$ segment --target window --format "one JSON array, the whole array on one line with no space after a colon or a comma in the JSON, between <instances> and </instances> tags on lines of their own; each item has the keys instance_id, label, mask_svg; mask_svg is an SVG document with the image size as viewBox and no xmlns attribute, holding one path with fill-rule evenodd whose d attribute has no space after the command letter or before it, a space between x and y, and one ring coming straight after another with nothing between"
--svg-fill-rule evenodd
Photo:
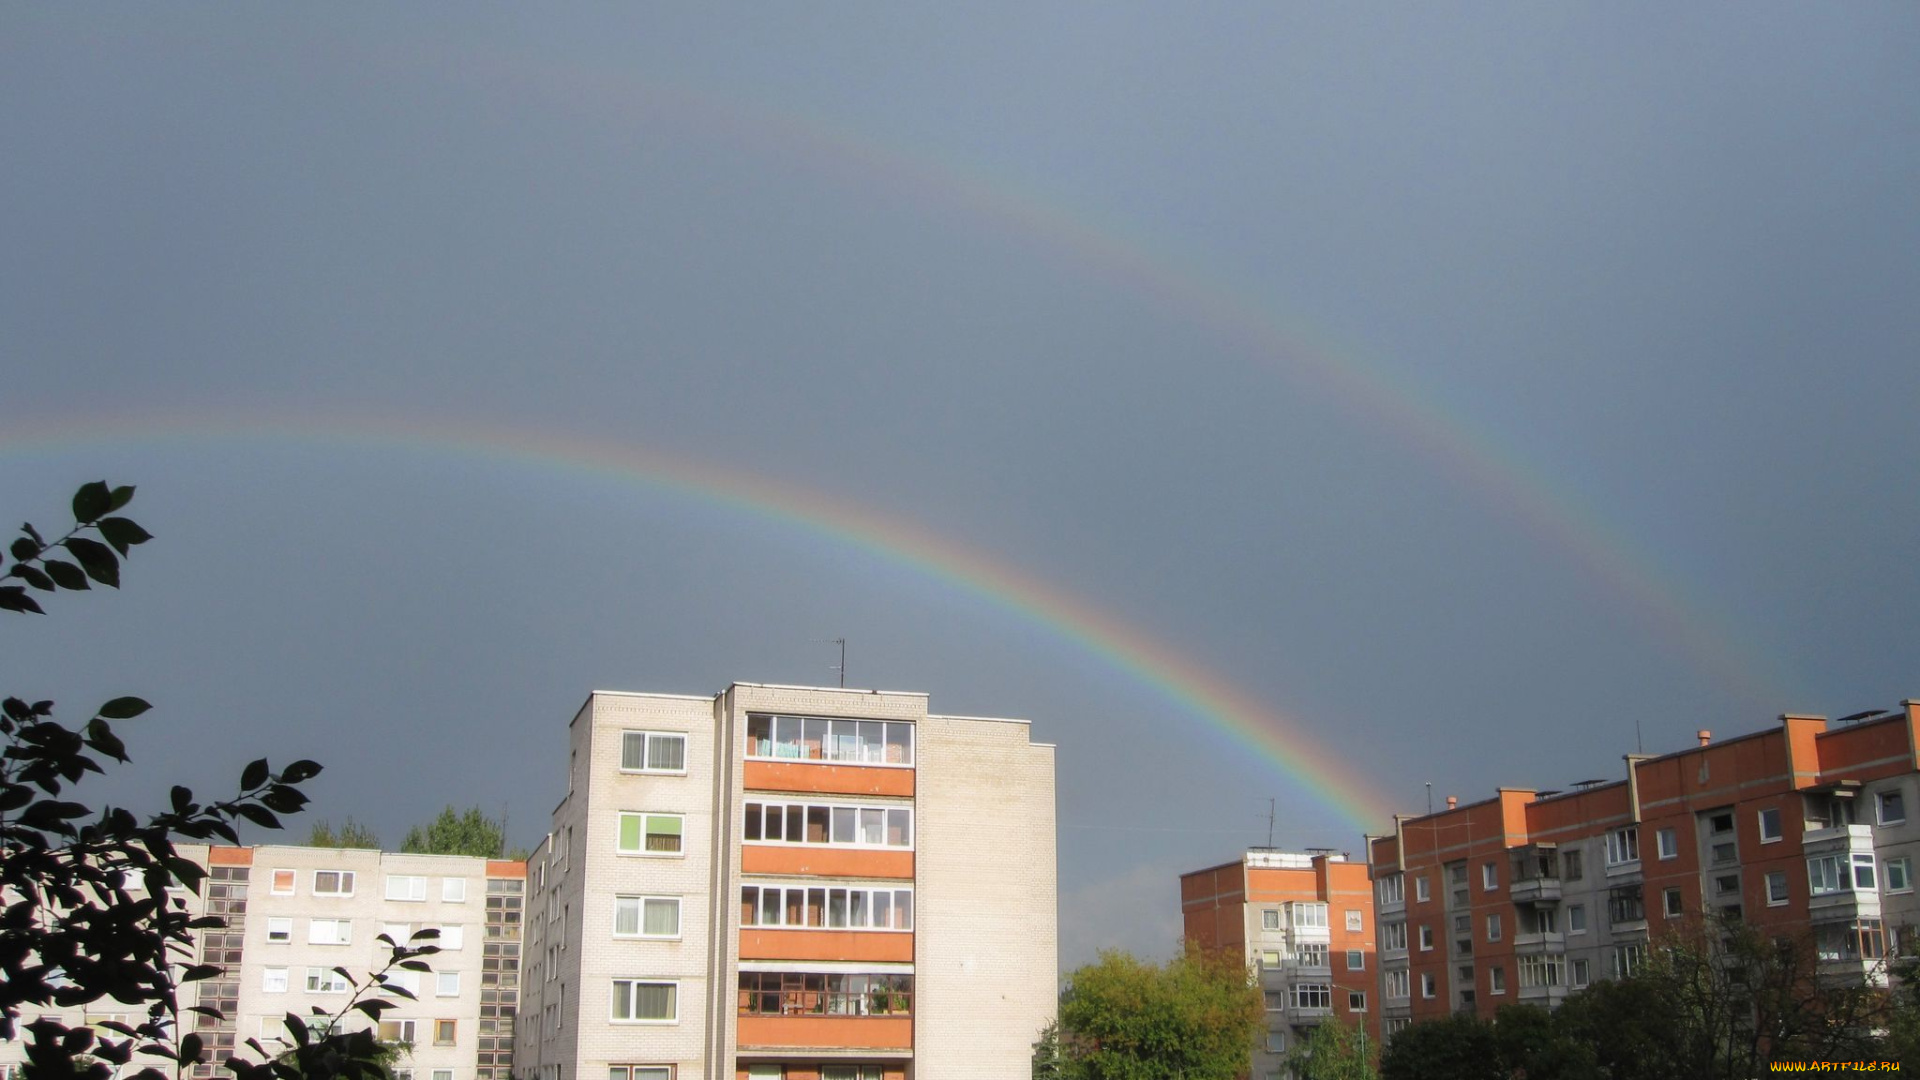
<instances>
[{"instance_id":1,"label":"window","mask_svg":"<svg viewBox=\"0 0 1920 1080\"><path fill-rule=\"evenodd\" d=\"M747 756L751 757L843 762L872 765L913 765L914 730L912 723L750 714L748 719Z\"/></svg>"},{"instance_id":2,"label":"window","mask_svg":"<svg viewBox=\"0 0 1920 1080\"><path fill-rule=\"evenodd\" d=\"M1500 941L1502 937L1502 923L1500 914L1489 914L1486 918L1486 940L1490 942Z\"/></svg>"},{"instance_id":3,"label":"window","mask_svg":"<svg viewBox=\"0 0 1920 1080\"><path fill-rule=\"evenodd\" d=\"M883 1080L883 1071L878 1065L821 1065L821 1080Z\"/></svg>"},{"instance_id":4,"label":"window","mask_svg":"<svg viewBox=\"0 0 1920 1080\"><path fill-rule=\"evenodd\" d=\"M742 925L864 930L912 930L913 899L911 890L861 887L787 887L750 885L742 887Z\"/></svg>"},{"instance_id":5,"label":"window","mask_svg":"<svg viewBox=\"0 0 1920 1080\"><path fill-rule=\"evenodd\" d=\"M1482 869L1483 891L1492 891L1498 889L1498 876L1496 864L1490 862L1483 865Z\"/></svg>"},{"instance_id":6,"label":"window","mask_svg":"<svg viewBox=\"0 0 1920 1080\"><path fill-rule=\"evenodd\" d=\"M433 941L443 952L454 951L459 951L463 948L464 940L464 927L459 925L442 925L437 928L439 932L439 937Z\"/></svg>"},{"instance_id":7,"label":"window","mask_svg":"<svg viewBox=\"0 0 1920 1080\"><path fill-rule=\"evenodd\" d=\"M1410 974L1406 969L1387 971L1384 976L1384 995L1388 1001L1407 1000L1410 996Z\"/></svg>"},{"instance_id":8,"label":"window","mask_svg":"<svg viewBox=\"0 0 1920 1080\"><path fill-rule=\"evenodd\" d=\"M1681 915L1683 908L1682 891L1678 888L1668 888L1663 891L1663 915L1668 918L1675 918Z\"/></svg>"},{"instance_id":9,"label":"window","mask_svg":"<svg viewBox=\"0 0 1920 1080\"><path fill-rule=\"evenodd\" d=\"M1430 951L1433 947L1433 935L1431 926L1423 924L1418 929L1419 948L1423 951Z\"/></svg>"},{"instance_id":10,"label":"window","mask_svg":"<svg viewBox=\"0 0 1920 1080\"><path fill-rule=\"evenodd\" d=\"M1871 891L1875 889L1875 857L1870 853L1857 853L1852 856L1853 872L1853 887L1859 891Z\"/></svg>"},{"instance_id":11,"label":"window","mask_svg":"<svg viewBox=\"0 0 1920 1080\"><path fill-rule=\"evenodd\" d=\"M1301 942L1294 947L1295 966L1307 968L1330 968L1330 947L1325 943L1309 943Z\"/></svg>"},{"instance_id":12,"label":"window","mask_svg":"<svg viewBox=\"0 0 1920 1080\"><path fill-rule=\"evenodd\" d=\"M1733 842L1713 843L1710 850L1711 863L1716 866L1730 866L1738 863L1737 845Z\"/></svg>"},{"instance_id":13,"label":"window","mask_svg":"<svg viewBox=\"0 0 1920 1080\"><path fill-rule=\"evenodd\" d=\"M1912 891L1909 857L1888 860L1885 864L1886 878L1886 888L1889 893L1906 893Z\"/></svg>"},{"instance_id":14,"label":"window","mask_svg":"<svg viewBox=\"0 0 1920 1080\"><path fill-rule=\"evenodd\" d=\"M1422 973L1421 978L1422 998L1427 999L1432 999L1436 997L1437 991L1437 977L1432 973Z\"/></svg>"},{"instance_id":15,"label":"window","mask_svg":"<svg viewBox=\"0 0 1920 1080\"><path fill-rule=\"evenodd\" d=\"M1623 887L1610 890L1608 904L1609 924L1615 926L1646 921L1642 893L1640 886Z\"/></svg>"},{"instance_id":16,"label":"window","mask_svg":"<svg viewBox=\"0 0 1920 1080\"><path fill-rule=\"evenodd\" d=\"M309 924L309 944L342 945L350 944L352 924L350 920L312 919Z\"/></svg>"},{"instance_id":17,"label":"window","mask_svg":"<svg viewBox=\"0 0 1920 1080\"><path fill-rule=\"evenodd\" d=\"M1808 864L1811 893L1816 896L1834 893L1845 890L1845 873L1844 857L1837 854L1809 859Z\"/></svg>"},{"instance_id":18,"label":"window","mask_svg":"<svg viewBox=\"0 0 1920 1080\"><path fill-rule=\"evenodd\" d=\"M1879 793L1877 797L1878 825L1889 826L1903 823L1905 819L1904 810L1904 800L1902 791L1896 789Z\"/></svg>"},{"instance_id":19,"label":"window","mask_svg":"<svg viewBox=\"0 0 1920 1080\"><path fill-rule=\"evenodd\" d=\"M1846 961L1881 960L1886 956L1885 933L1880 919L1867 918L1848 923L1815 924L1815 943L1817 959L1821 961Z\"/></svg>"},{"instance_id":20,"label":"window","mask_svg":"<svg viewBox=\"0 0 1920 1080\"><path fill-rule=\"evenodd\" d=\"M1280 1030L1269 1030L1266 1034L1264 1046L1267 1052L1276 1054L1286 1052L1286 1030Z\"/></svg>"},{"instance_id":21,"label":"window","mask_svg":"<svg viewBox=\"0 0 1920 1080\"><path fill-rule=\"evenodd\" d=\"M414 971L389 970L383 979L384 983L404 990L416 998L419 996L421 983L420 972Z\"/></svg>"},{"instance_id":22,"label":"window","mask_svg":"<svg viewBox=\"0 0 1920 1080\"><path fill-rule=\"evenodd\" d=\"M1267 1011L1282 1011L1285 1007L1285 996L1278 992L1264 992L1263 997Z\"/></svg>"},{"instance_id":23,"label":"window","mask_svg":"<svg viewBox=\"0 0 1920 1080\"><path fill-rule=\"evenodd\" d=\"M668 1065L646 1066L642 1065L630 1066L616 1065L609 1068L609 1080L673 1080L673 1067ZM767 1066L755 1065L749 1067L749 1080L782 1080L784 1067L777 1065Z\"/></svg>"},{"instance_id":24,"label":"window","mask_svg":"<svg viewBox=\"0 0 1920 1080\"><path fill-rule=\"evenodd\" d=\"M1295 902L1287 905L1291 916L1291 924L1295 929L1308 928L1324 929L1328 927L1328 905L1323 902Z\"/></svg>"},{"instance_id":25,"label":"window","mask_svg":"<svg viewBox=\"0 0 1920 1080\"><path fill-rule=\"evenodd\" d=\"M351 989L349 981L331 968L306 968L306 990L311 993L328 994L345 994Z\"/></svg>"},{"instance_id":26,"label":"window","mask_svg":"<svg viewBox=\"0 0 1920 1080\"><path fill-rule=\"evenodd\" d=\"M1783 905L1789 902L1787 875L1785 872L1768 872L1765 877L1768 906L1775 906Z\"/></svg>"},{"instance_id":27,"label":"window","mask_svg":"<svg viewBox=\"0 0 1920 1080\"><path fill-rule=\"evenodd\" d=\"M615 1021L642 1022L672 1022L677 1020L677 984L673 982L661 982L632 979L615 979L613 983L611 1019ZM749 973L742 973L743 978Z\"/></svg>"},{"instance_id":28,"label":"window","mask_svg":"<svg viewBox=\"0 0 1920 1080\"><path fill-rule=\"evenodd\" d=\"M354 895L355 881L355 873L350 871L315 870L313 892L315 896L348 897Z\"/></svg>"},{"instance_id":29,"label":"window","mask_svg":"<svg viewBox=\"0 0 1920 1080\"><path fill-rule=\"evenodd\" d=\"M1407 948L1407 931L1405 922L1383 923L1380 928L1381 940L1381 947L1384 951L1393 952L1404 952Z\"/></svg>"},{"instance_id":30,"label":"window","mask_svg":"<svg viewBox=\"0 0 1920 1080\"><path fill-rule=\"evenodd\" d=\"M1677 836L1674 828L1663 828L1658 830L1656 834L1659 858L1664 860L1677 858L1678 852Z\"/></svg>"},{"instance_id":31,"label":"window","mask_svg":"<svg viewBox=\"0 0 1920 1080\"><path fill-rule=\"evenodd\" d=\"M680 773L686 772L686 735L681 733L668 733L637 731L622 732L622 771Z\"/></svg>"},{"instance_id":32,"label":"window","mask_svg":"<svg viewBox=\"0 0 1920 1080\"><path fill-rule=\"evenodd\" d=\"M1562 985L1563 958L1558 954L1518 957L1518 975L1521 988L1552 987Z\"/></svg>"},{"instance_id":33,"label":"window","mask_svg":"<svg viewBox=\"0 0 1920 1080\"><path fill-rule=\"evenodd\" d=\"M624 854L677 854L682 852L682 834L683 820L682 815L620 812L617 852Z\"/></svg>"},{"instance_id":34,"label":"window","mask_svg":"<svg viewBox=\"0 0 1920 1080\"><path fill-rule=\"evenodd\" d=\"M1344 915L1347 932L1364 932L1364 914L1358 910L1347 910Z\"/></svg>"},{"instance_id":35,"label":"window","mask_svg":"<svg viewBox=\"0 0 1920 1080\"><path fill-rule=\"evenodd\" d=\"M1367 1006L1365 993L1361 991L1349 990L1348 994L1349 1000L1349 1012L1362 1012L1366 1011Z\"/></svg>"},{"instance_id":36,"label":"window","mask_svg":"<svg viewBox=\"0 0 1920 1080\"><path fill-rule=\"evenodd\" d=\"M454 1070L450 1069L434 1069L431 1073L432 1080L453 1080Z\"/></svg>"},{"instance_id":37,"label":"window","mask_svg":"<svg viewBox=\"0 0 1920 1080\"><path fill-rule=\"evenodd\" d=\"M443 879L442 888L442 901L452 903L464 903L466 899L466 880L462 878L450 878Z\"/></svg>"},{"instance_id":38,"label":"window","mask_svg":"<svg viewBox=\"0 0 1920 1080\"><path fill-rule=\"evenodd\" d=\"M841 846L910 848L912 844L912 809L905 807L763 803L751 800L745 806L743 837L746 841Z\"/></svg>"},{"instance_id":39,"label":"window","mask_svg":"<svg viewBox=\"0 0 1920 1080\"><path fill-rule=\"evenodd\" d=\"M1568 905L1567 912L1567 925L1569 934L1584 934L1587 930L1586 908L1583 904Z\"/></svg>"},{"instance_id":40,"label":"window","mask_svg":"<svg viewBox=\"0 0 1920 1080\"><path fill-rule=\"evenodd\" d=\"M1584 875L1583 864L1583 853L1577 849L1561 852L1561 861L1564 880L1575 881L1582 880Z\"/></svg>"},{"instance_id":41,"label":"window","mask_svg":"<svg viewBox=\"0 0 1920 1080\"><path fill-rule=\"evenodd\" d=\"M1609 867L1618 866L1639 861L1637 825L1611 831L1608 835L1606 843L1606 860Z\"/></svg>"},{"instance_id":42,"label":"window","mask_svg":"<svg viewBox=\"0 0 1920 1080\"><path fill-rule=\"evenodd\" d=\"M1428 902L1430 899L1430 887L1428 879L1424 875L1415 879L1416 893L1416 900L1419 902Z\"/></svg>"},{"instance_id":43,"label":"window","mask_svg":"<svg viewBox=\"0 0 1920 1080\"><path fill-rule=\"evenodd\" d=\"M1291 1008L1301 1011L1330 1011L1332 1007L1332 988L1329 984L1306 983L1297 983L1291 987Z\"/></svg>"},{"instance_id":44,"label":"window","mask_svg":"<svg viewBox=\"0 0 1920 1080\"><path fill-rule=\"evenodd\" d=\"M434 1024L434 1045L439 1046L456 1045L457 1021L453 1019L435 1019Z\"/></svg>"},{"instance_id":45,"label":"window","mask_svg":"<svg viewBox=\"0 0 1920 1080\"><path fill-rule=\"evenodd\" d=\"M293 895L296 890L296 871L291 869L274 869L272 873L270 890L272 895Z\"/></svg>"},{"instance_id":46,"label":"window","mask_svg":"<svg viewBox=\"0 0 1920 1080\"><path fill-rule=\"evenodd\" d=\"M1724 875L1715 877L1715 892L1717 897L1737 896L1740 892L1740 878L1738 874Z\"/></svg>"},{"instance_id":47,"label":"window","mask_svg":"<svg viewBox=\"0 0 1920 1080\"><path fill-rule=\"evenodd\" d=\"M1279 951L1275 950L1264 950L1261 955L1261 962L1263 966L1268 969L1278 969L1281 965L1281 955Z\"/></svg>"},{"instance_id":48,"label":"window","mask_svg":"<svg viewBox=\"0 0 1920 1080\"><path fill-rule=\"evenodd\" d=\"M407 1020L381 1020L377 1026L377 1037L381 1042L412 1044L416 1041L416 1029L417 1021L409 1019Z\"/></svg>"},{"instance_id":49,"label":"window","mask_svg":"<svg viewBox=\"0 0 1920 1080\"><path fill-rule=\"evenodd\" d=\"M629 937L679 938L680 934L680 897L616 896L614 908L614 937Z\"/></svg>"},{"instance_id":50,"label":"window","mask_svg":"<svg viewBox=\"0 0 1920 1080\"><path fill-rule=\"evenodd\" d=\"M913 978L912 974L743 971L739 973L739 1015L912 1016ZM1277 1008L1268 997L1268 1008Z\"/></svg>"},{"instance_id":51,"label":"window","mask_svg":"<svg viewBox=\"0 0 1920 1080\"><path fill-rule=\"evenodd\" d=\"M1590 984L1590 965L1588 959L1575 959L1570 962L1571 985L1574 989L1583 988Z\"/></svg>"},{"instance_id":52,"label":"window","mask_svg":"<svg viewBox=\"0 0 1920 1080\"><path fill-rule=\"evenodd\" d=\"M385 899L392 901L423 902L427 899L427 878L422 876L388 875L385 884Z\"/></svg>"},{"instance_id":53,"label":"window","mask_svg":"<svg viewBox=\"0 0 1920 1080\"><path fill-rule=\"evenodd\" d=\"M1557 932L1557 915L1554 907L1544 906L1534 908L1530 932L1540 934L1552 934Z\"/></svg>"},{"instance_id":54,"label":"window","mask_svg":"<svg viewBox=\"0 0 1920 1080\"><path fill-rule=\"evenodd\" d=\"M1404 876L1399 873L1392 873L1381 878L1377 884L1378 902L1382 905L1399 904L1404 902Z\"/></svg>"},{"instance_id":55,"label":"window","mask_svg":"<svg viewBox=\"0 0 1920 1080\"><path fill-rule=\"evenodd\" d=\"M1781 840L1783 836L1781 811L1777 808L1765 808L1757 813L1760 839L1762 843L1771 843Z\"/></svg>"},{"instance_id":56,"label":"window","mask_svg":"<svg viewBox=\"0 0 1920 1080\"><path fill-rule=\"evenodd\" d=\"M460 992L460 973L456 971L442 971L436 973L436 996L443 997L457 997Z\"/></svg>"},{"instance_id":57,"label":"window","mask_svg":"<svg viewBox=\"0 0 1920 1080\"><path fill-rule=\"evenodd\" d=\"M262 992L267 993L284 993L288 991L289 987L288 969L283 967L277 968L270 967L263 969Z\"/></svg>"},{"instance_id":58,"label":"window","mask_svg":"<svg viewBox=\"0 0 1920 1080\"><path fill-rule=\"evenodd\" d=\"M1352 971L1365 970L1365 955L1363 950L1345 950L1345 970Z\"/></svg>"},{"instance_id":59,"label":"window","mask_svg":"<svg viewBox=\"0 0 1920 1080\"><path fill-rule=\"evenodd\" d=\"M1711 834L1718 836L1731 834L1734 830L1734 818L1732 813L1723 811L1712 814L1708 819L1709 827Z\"/></svg>"},{"instance_id":60,"label":"window","mask_svg":"<svg viewBox=\"0 0 1920 1080\"><path fill-rule=\"evenodd\" d=\"M1276 909L1263 909L1261 913L1263 930L1277 930L1281 929L1280 911Z\"/></svg>"},{"instance_id":61,"label":"window","mask_svg":"<svg viewBox=\"0 0 1920 1080\"><path fill-rule=\"evenodd\" d=\"M1503 966L1492 966L1489 971L1490 979L1490 994L1500 995L1506 993L1506 987L1504 970Z\"/></svg>"},{"instance_id":62,"label":"window","mask_svg":"<svg viewBox=\"0 0 1920 1080\"><path fill-rule=\"evenodd\" d=\"M1647 947L1645 943L1633 943L1614 947L1608 952L1612 978L1628 978L1638 973L1644 965Z\"/></svg>"},{"instance_id":63,"label":"window","mask_svg":"<svg viewBox=\"0 0 1920 1080\"><path fill-rule=\"evenodd\" d=\"M267 942L272 943L291 943L293 922L291 918L267 918Z\"/></svg>"}]
</instances>

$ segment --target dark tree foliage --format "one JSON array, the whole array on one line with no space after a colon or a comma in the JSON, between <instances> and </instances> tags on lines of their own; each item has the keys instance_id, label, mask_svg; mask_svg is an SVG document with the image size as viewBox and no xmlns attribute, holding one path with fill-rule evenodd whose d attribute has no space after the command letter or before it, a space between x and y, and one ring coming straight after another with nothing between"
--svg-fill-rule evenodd
<instances>
[{"instance_id":1,"label":"dark tree foliage","mask_svg":"<svg viewBox=\"0 0 1920 1080\"><path fill-rule=\"evenodd\" d=\"M367 826L348 816L338 828L327 819L318 820L311 826L307 843L310 847L337 848L377 849L381 846L378 836Z\"/></svg>"},{"instance_id":2,"label":"dark tree foliage","mask_svg":"<svg viewBox=\"0 0 1920 1080\"><path fill-rule=\"evenodd\" d=\"M314 761L296 761L277 771L263 758L246 765L234 796L202 804L187 787L173 787L166 811L143 816L113 805L96 810L61 796L86 776L131 763L113 725L142 716L151 706L127 695L107 702L74 727L56 720L52 701L8 697L0 702L0 971L0 1039L24 1038L29 1080L103 1080L123 1073L137 1080L156 1080L206 1060L204 1042L182 1022L179 990L220 970L194 961L194 933L223 925L217 917L193 917L167 897L170 886L198 892L206 871L175 849L178 841L238 843L237 822L279 829L279 815L299 812L308 800L297 786L322 771ZM53 541L27 523L7 550L12 559L0 581L0 611L44 615L37 597L119 584L120 561L151 535L120 512L135 491L98 482L83 485L72 499L73 526ZM294 1048L276 1057L249 1043L262 1062L231 1064L242 1080L391 1078L371 1032L343 1033L316 1039L298 1016L288 1016ZM384 982L393 969L426 970L422 957L439 951L429 943L397 943L389 966L359 982L347 1008L327 1019L328 1032L349 1009L375 1018L392 1004L366 995L371 991L407 993ZM20 1026L23 1012L80 1008L108 998L143 1015L138 1024L99 1024L106 1034L44 1018ZM137 1054L171 1063L131 1070ZM196 1006L191 1011L219 1018L214 1010Z\"/></svg>"},{"instance_id":3,"label":"dark tree foliage","mask_svg":"<svg viewBox=\"0 0 1920 1080\"><path fill-rule=\"evenodd\" d=\"M501 858L505 849L503 824L487 815L477 806L461 812L449 804L428 825L412 827L404 838L401 849L405 853L455 855L483 858Z\"/></svg>"},{"instance_id":4,"label":"dark tree foliage","mask_svg":"<svg viewBox=\"0 0 1920 1080\"><path fill-rule=\"evenodd\" d=\"M1097 963L1075 970L1060 1001L1059 1024L1066 1076L1079 1080L1233 1080L1244 1075L1264 1013L1262 996L1242 958L1227 951L1209 952L1193 948L1163 966L1145 962L1121 952L1103 952Z\"/></svg>"},{"instance_id":5,"label":"dark tree foliage","mask_svg":"<svg viewBox=\"0 0 1920 1080\"><path fill-rule=\"evenodd\" d=\"M1505 1080L1509 1075L1491 1024L1471 1015L1454 1015L1442 1019L1416 1024L1396 1034L1388 1043L1381 1057L1380 1074L1382 1080Z\"/></svg>"}]
</instances>

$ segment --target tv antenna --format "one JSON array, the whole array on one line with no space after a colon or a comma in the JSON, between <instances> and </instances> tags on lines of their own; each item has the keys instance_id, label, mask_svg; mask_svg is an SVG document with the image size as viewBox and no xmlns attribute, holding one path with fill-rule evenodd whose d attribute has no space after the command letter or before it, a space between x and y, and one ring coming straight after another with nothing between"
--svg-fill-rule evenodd
<instances>
[{"instance_id":1,"label":"tv antenna","mask_svg":"<svg viewBox=\"0 0 1920 1080\"><path fill-rule=\"evenodd\" d=\"M838 674L840 688L844 688L846 684L846 648L847 640L842 637L833 639L830 641L839 646L839 662L834 668Z\"/></svg>"}]
</instances>

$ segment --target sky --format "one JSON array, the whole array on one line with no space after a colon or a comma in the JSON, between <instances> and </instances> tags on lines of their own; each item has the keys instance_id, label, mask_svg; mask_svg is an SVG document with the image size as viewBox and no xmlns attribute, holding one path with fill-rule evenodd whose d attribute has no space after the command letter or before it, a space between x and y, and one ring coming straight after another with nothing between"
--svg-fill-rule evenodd
<instances>
[{"instance_id":1,"label":"sky","mask_svg":"<svg viewBox=\"0 0 1920 1080\"><path fill-rule=\"evenodd\" d=\"M447 803L484 806L531 846L564 790L564 726L591 689L713 694L735 681L831 686L844 637L848 686L929 692L935 713L1024 717L1057 754L1062 965L1112 946L1166 956L1179 936L1177 876L1265 844L1349 850L1428 800L1620 776L1622 754L1761 729L1785 711L1839 716L1920 695L1920 451L1910 431L1920 371L1920 9L1911 4L1147 5L9 6L0 33L0 507L16 519L59 526L71 490L94 478L139 485L131 513L157 537L134 554L119 595L57 596L50 617L5 622L6 693L56 700L69 718L125 692L157 706L126 728L139 768L92 787L102 800L157 808L169 783L222 792L251 757L321 760L310 817L363 820L391 844Z\"/></svg>"}]
</instances>

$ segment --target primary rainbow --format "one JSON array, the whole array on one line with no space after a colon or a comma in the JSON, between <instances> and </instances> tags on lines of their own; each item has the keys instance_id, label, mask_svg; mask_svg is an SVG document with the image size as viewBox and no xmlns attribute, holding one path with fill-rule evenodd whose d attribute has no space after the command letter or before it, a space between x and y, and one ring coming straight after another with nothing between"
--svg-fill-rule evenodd
<instances>
[{"instance_id":1,"label":"primary rainbow","mask_svg":"<svg viewBox=\"0 0 1920 1080\"><path fill-rule=\"evenodd\" d=\"M1240 346L1283 376L1309 383L1465 486L1573 563L1727 693L1766 714L1791 697L1772 674L1787 667L1778 659L1762 660L1731 618L1708 616L1682 585L1580 501L1470 421L1349 349L1335 349L1299 319L1282 325L1264 302L1219 274L1058 198L1025 188L1005 177L980 172L927 149L901 147L793 107L723 97L712 91L621 72L560 69L497 55L462 54L462 64L448 67L466 77L478 69L577 110L617 110L616 121L647 120L732 137L783 160L796 160L941 207L952 207L996 225L1081 269L1093 271Z\"/></svg>"},{"instance_id":2,"label":"primary rainbow","mask_svg":"<svg viewBox=\"0 0 1920 1080\"><path fill-rule=\"evenodd\" d=\"M55 423L16 425L0 437L0 452L11 454L228 439L313 442L444 452L561 469L639 484L824 536L916 571L952 589L984 599L1090 653L1266 761L1359 831L1380 831L1398 804L1339 755L1307 734L1301 722L1281 714L1206 666L1096 605L911 521L820 492L622 442L500 426L409 417L253 415L242 418L213 414L74 418Z\"/></svg>"}]
</instances>

